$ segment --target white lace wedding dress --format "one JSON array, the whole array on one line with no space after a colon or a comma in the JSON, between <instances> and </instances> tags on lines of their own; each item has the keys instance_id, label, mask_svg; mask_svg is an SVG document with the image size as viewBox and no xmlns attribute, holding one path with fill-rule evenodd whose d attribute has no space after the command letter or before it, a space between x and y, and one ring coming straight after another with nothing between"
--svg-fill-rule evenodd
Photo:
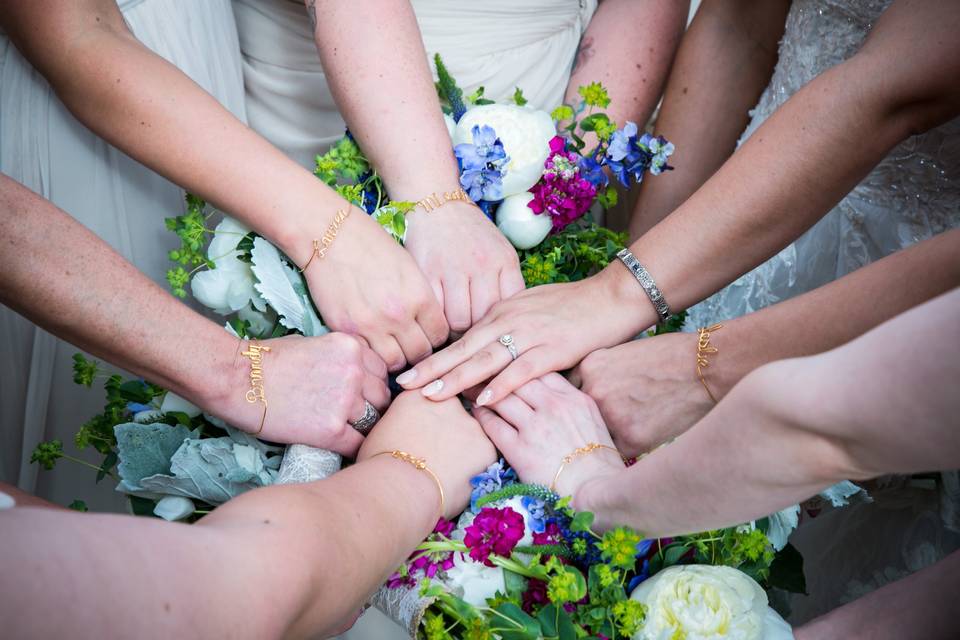
<instances>
[{"instance_id":1,"label":"white lace wedding dress","mask_svg":"<svg viewBox=\"0 0 960 640\"><path fill-rule=\"evenodd\" d=\"M911 137L898 146L822 220L777 255L690 310L687 330L737 317L816 288L898 250L960 225L960 118L926 133ZM902 480L871 492L875 502L829 512L802 525L793 540L805 557L811 596L794 598L792 622L796 624L937 560L958 545L960 491L954 474L948 474L938 483ZM794 0L786 22L775 73L752 113L751 122L741 138L741 144L782 104L820 73L854 55L891 0ZM837 149L837 153L854 153L855 149Z\"/></svg>"}]
</instances>

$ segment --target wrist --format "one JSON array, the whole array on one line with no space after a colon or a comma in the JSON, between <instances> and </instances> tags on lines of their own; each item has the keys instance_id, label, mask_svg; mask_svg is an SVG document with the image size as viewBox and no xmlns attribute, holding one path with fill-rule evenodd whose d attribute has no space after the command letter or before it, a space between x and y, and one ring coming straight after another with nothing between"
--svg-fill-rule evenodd
<instances>
[{"instance_id":1,"label":"wrist","mask_svg":"<svg viewBox=\"0 0 960 640\"><path fill-rule=\"evenodd\" d=\"M201 366L190 369L191 375L184 381L185 387L181 395L206 411L230 422L236 421L232 407L236 406L237 399L242 397L248 386L248 368L244 367L246 360L240 357L241 340L210 322L210 330L203 339L205 358Z\"/></svg>"},{"instance_id":2,"label":"wrist","mask_svg":"<svg viewBox=\"0 0 960 640\"><path fill-rule=\"evenodd\" d=\"M591 512L594 516L593 528L601 531L616 526L615 518L609 516L611 503L614 493L614 488L609 484L611 480L619 476L620 472L616 474L607 474L588 479L579 488L572 498L571 507L578 512Z\"/></svg>"},{"instance_id":3,"label":"wrist","mask_svg":"<svg viewBox=\"0 0 960 640\"><path fill-rule=\"evenodd\" d=\"M644 290L624 264L616 258L599 273L594 276L603 292L604 298L610 301L616 309L616 313L627 319L630 329L630 337L634 337L644 330L656 325L659 319L655 308Z\"/></svg>"},{"instance_id":4,"label":"wrist","mask_svg":"<svg viewBox=\"0 0 960 640\"><path fill-rule=\"evenodd\" d=\"M453 505L446 495L447 488L442 477L432 475L433 469L427 459L425 469L419 469L409 462L392 456L392 451L374 453L362 459L357 463L375 467L375 471L383 477L391 478L391 486L398 488L406 503L404 510L424 532L424 537L432 530L439 517L447 518Z\"/></svg>"}]
</instances>

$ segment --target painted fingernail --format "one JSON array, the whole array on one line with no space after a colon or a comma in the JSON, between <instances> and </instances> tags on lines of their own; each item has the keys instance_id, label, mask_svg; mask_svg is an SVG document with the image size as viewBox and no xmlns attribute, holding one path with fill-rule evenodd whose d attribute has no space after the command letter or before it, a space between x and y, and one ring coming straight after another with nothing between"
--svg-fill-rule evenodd
<instances>
[{"instance_id":1,"label":"painted fingernail","mask_svg":"<svg viewBox=\"0 0 960 640\"><path fill-rule=\"evenodd\" d=\"M477 399L476 404L479 407L486 405L489 401L492 396L492 391L488 390L483 391Z\"/></svg>"},{"instance_id":2,"label":"painted fingernail","mask_svg":"<svg viewBox=\"0 0 960 640\"><path fill-rule=\"evenodd\" d=\"M397 376L396 380L397 384L404 385L413 381L417 377L417 373L416 369L411 369Z\"/></svg>"},{"instance_id":3,"label":"painted fingernail","mask_svg":"<svg viewBox=\"0 0 960 640\"><path fill-rule=\"evenodd\" d=\"M442 380L436 380L425 387L422 391L422 395L428 397L432 396L438 393L443 389L444 383Z\"/></svg>"}]
</instances>

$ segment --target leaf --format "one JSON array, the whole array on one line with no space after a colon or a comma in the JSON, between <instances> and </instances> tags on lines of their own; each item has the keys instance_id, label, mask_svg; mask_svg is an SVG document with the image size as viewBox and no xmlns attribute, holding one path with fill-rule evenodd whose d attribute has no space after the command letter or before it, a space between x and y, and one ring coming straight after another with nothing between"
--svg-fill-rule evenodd
<instances>
[{"instance_id":1,"label":"leaf","mask_svg":"<svg viewBox=\"0 0 960 640\"><path fill-rule=\"evenodd\" d=\"M677 564L689 550L689 546L682 544L672 544L664 549L663 556L663 563L665 568Z\"/></svg>"},{"instance_id":2,"label":"leaf","mask_svg":"<svg viewBox=\"0 0 960 640\"><path fill-rule=\"evenodd\" d=\"M602 113L598 113L588 116L580 121L580 128L584 131L595 131L599 125L609 125L610 122L608 116Z\"/></svg>"},{"instance_id":3,"label":"leaf","mask_svg":"<svg viewBox=\"0 0 960 640\"><path fill-rule=\"evenodd\" d=\"M550 604L542 609L537 618L541 626L542 635L545 637L558 637L562 640L574 640L576 637L576 631L572 620L566 611L554 604Z\"/></svg>"},{"instance_id":4,"label":"leaf","mask_svg":"<svg viewBox=\"0 0 960 640\"><path fill-rule=\"evenodd\" d=\"M594 519L594 513L583 511L585 512L577 512L574 516L569 527L572 532L581 532L588 531L593 523Z\"/></svg>"},{"instance_id":5,"label":"leaf","mask_svg":"<svg viewBox=\"0 0 960 640\"><path fill-rule=\"evenodd\" d=\"M522 91L520 87L516 87L513 96L514 103L518 106L524 106L529 102L524 96Z\"/></svg>"},{"instance_id":6,"label":"leaf","mask_svg":"<svg viewBox=\"0 0 960 640\"><path fill-rule=\"evenodd\" d=\"M126 423L114 426L117 443L117 450L120 462L117 468L122 484L131 487L138 487L143 478L159 474L169 473L172 457L182 444L192 433L182 425L172 426L161 423L144 424Z\"/></svg>"},{"instance_id":7,"label":"leaf","mask_svg":"<svg viewBox=\"0 0 960 640\"><path fill-rule=\"evenodd\" d=\"M497 634L504 640L535 640L542 637L541 628L539 622L526 613L515 604L506 602L495 607L496 611L515 623L515 627L511 627L501 619L502 627L508 627L503 629ZM501 624L497 624L497 628L501 628Z\"/></svg>"},{"instance_id":8,"label":"leaf","mask_svg":"<svg viewBox=\"0 0 960 640\"><path fill-rule=\"evenodd\" d=\"M302 276L284 262L278 250L261 236L254 240L251 252L251 268L258 281L254 287L277 313L283 326L297 330L308 336L322 335L327 332L313 308L306 290Z\"/></svg>"},{"instance_id":9,"label":"leaf","mask_svg":"<svg viewBox=\"0 0 960 640\"><path fill-rule=\"evenodd\" d=\"M769 586L783 589L789 592L807 595L805 578L803 566L803 557L792 544L787 544L775 557L770 567L768 582Z\"/></svg>"},{"instance_id":10,"label":"leaf","mask_svg":"<svg viewBox=\"0 0 960 640\"><path fill-rule=\"evenodd\" d=\"M83 500L75 500L68 505L68 509L80 512L88 512L89 510L86 504Z\"/></svg>"},{"instance_id":11,"label":"leaf","mask_svg":"<svg viewBox=\"0 0 960 640\"><path fill-rule=\"evenodd\" d=\"M139 516L156 517L153 512L155 507L155 501L147 498L132 495L128 497L130 503L131 511L135 516Z\"/></svg>"},{"instance_id":12,"label":"leaf","mask_svg":"<svg viewBox=\"0 0 960 640\"><path fill-rule=\"evenodd\" d=\"M99 469L96 478L96 482L99 483L112 469L119 459L116 451L111 451L104 460Z\"/></svg>"}]
</instances>

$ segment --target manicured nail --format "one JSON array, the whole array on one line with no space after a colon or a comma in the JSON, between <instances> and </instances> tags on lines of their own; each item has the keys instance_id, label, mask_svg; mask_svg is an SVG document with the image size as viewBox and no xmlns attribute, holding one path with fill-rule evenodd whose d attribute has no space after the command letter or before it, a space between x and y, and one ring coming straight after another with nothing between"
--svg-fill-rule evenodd
<instances>
[{"instance_id":1,"label":"manicured nail","mask_svg":"<svg viewBox=\"0 0 960 640\"><path fill-rule=\"evenodd\" d=\"M488 389L483 391L477 399L476 404L479 407L484 406L489 401L492 396L492 391Z\"/></svg>"},{"instance_id":2,"label":"manicured nail","mask_svg":"<svg viewBox=\"0 0 960 640\"><path fill-rule=\"evenodd\" d=\"M444 383L442 380L436 380L425 387L422 391L422 395L426 397L432 396L438 393L443 389Z\"/></svg>"},{"instance_id":3,"label":"manicured nail","mask_svg":"<svg viewBox=\"0 0 960 640\"><path fill-rule=\"evenodd\" d=\"M396 380L397 384L404 385L413 381L417 377L417 373L416 369L410 369L398 376L397 376Z\"/></svg>"}]
</instances>

